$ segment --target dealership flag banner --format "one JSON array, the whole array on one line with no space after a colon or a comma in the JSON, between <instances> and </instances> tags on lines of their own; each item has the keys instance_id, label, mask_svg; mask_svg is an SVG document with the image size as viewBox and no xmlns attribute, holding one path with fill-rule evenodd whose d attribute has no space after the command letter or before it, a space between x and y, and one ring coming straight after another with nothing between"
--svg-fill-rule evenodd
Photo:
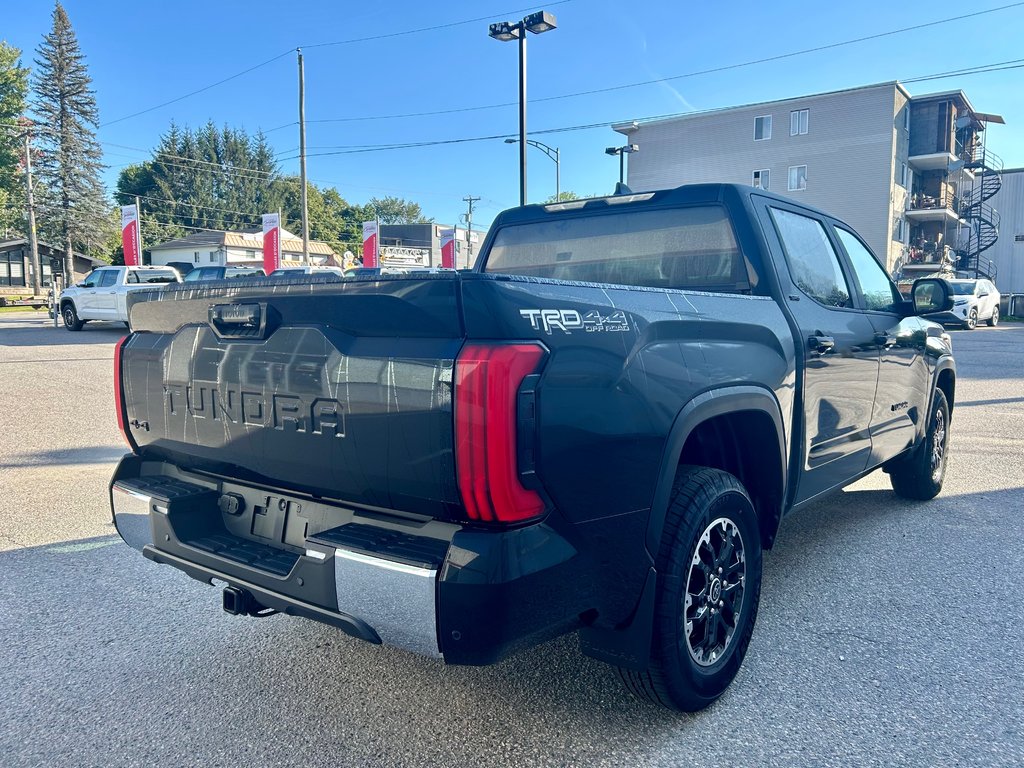
<instances>
[{"instance_id":1,"label":"dealership flag banner","mask_svg":"<svg viewBox=\"0 0 1024 768\"><path fill-rule=\"evenodd\" d=\"M123 245L124 262L125 266L138 266L142 264L141 241L139 229L139 214L137 205L121 206L122 247Z\"/></svg>"},{"instance_id":2,"label":"dealership flag banner","mask_svg":"<svg viewBox=\"0 0 1024 768\"><path fill-rule=\"evenodd\" d=\"M449 269L455 268L456 240L455 242L456 229L445 229L440 232L441 240L441 267Z\"/></svg>"},{"instance_id":3,"label":"dealership flag banner","mask_svg":"<svg viewBox=\"0 0 1024 768\"><path fill-rule=\"evenodd\" d=\"M281 266L281 257L280 214L276 213L262 214L263 230L263 253L264 271L269 275Z\"/></svg>"},{"instance_id":4,"label":"dealership flag banner","mask_svg":"<svg viewBox=\"0 0 1024 768\"><path fill-rule=\"evenodd\" d=\"M363 267L378 267L378 250L379 246L378 235L378 221L363 222Z\"/></svg>"}]
</instances>

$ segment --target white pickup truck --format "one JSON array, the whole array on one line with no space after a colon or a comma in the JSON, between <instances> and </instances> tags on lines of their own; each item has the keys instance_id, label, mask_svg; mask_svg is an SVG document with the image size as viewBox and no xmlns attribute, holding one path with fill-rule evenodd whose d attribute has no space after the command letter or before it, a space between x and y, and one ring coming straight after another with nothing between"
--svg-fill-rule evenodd
<instances>
[{"instance_id":1,"label":"white pickup truck","mask_svg":"<svg viewBox=\"0 0 1024 768\"><path fill-rule=\"evenodd\" d=\"M159 266L111 266L95 269L80 283L68 287L60 293L59 306L64 325L70 331L79 331L88 320L120 321L128 325L128 318L126 297L130 291L152 289L155 285L182 282L178 273L173 267Z\"/></svg>"}]
</instances>

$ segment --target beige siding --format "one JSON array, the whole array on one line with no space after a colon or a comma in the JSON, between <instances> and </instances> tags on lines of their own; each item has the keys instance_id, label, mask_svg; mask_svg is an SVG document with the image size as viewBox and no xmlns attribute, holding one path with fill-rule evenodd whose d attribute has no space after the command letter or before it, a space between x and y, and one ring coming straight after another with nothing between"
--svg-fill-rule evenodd
<instances>
[{"instance_id":1,"label":"beige siding","mask_svg":"<svg viewBox=\"0 0 1024 768\"><path fill-rule=\"evenodd\" d=\"M751 183L753 170L770 170L770 190L824 210L844 220L858 231L881 260L891 255L894 206L904 205L893 191L893 171L895 166L895 137L901 130L894 123L903 95L894 83L781 101L644 124L628 133L628 142L639 144L639 150L628 159L628 184L637 191L675 187L682 184L710 182ZM807 165L807 190L788 192L788 168L799 165ZM809 133L790 137L790 111L809 109ZM768 114L774 118L770 140L754 141L755 117Z\"/></svg>"}]
</instances>

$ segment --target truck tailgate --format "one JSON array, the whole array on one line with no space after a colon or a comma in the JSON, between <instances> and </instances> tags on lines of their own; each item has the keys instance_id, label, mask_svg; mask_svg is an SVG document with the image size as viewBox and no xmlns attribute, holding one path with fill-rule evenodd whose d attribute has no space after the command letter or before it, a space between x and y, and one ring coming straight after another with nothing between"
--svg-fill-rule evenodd
<instances>
[{"instance_id":1,"label":"truck tailgate","mask_svg":"<svg viewBox=\"0 0 1024 768\"><path fill-rule=\"evenodd\" d=\"M444 274L379 280L318 278L234 281L230 286L202 284L176 286L129 300L133 333L123 346L121 364L127 430L142 456L168 460L181 467L294 489L318 497L448 519L460 505L453 453L452 371L464 334L457 276Z\"/></svg>"}]
</instances>

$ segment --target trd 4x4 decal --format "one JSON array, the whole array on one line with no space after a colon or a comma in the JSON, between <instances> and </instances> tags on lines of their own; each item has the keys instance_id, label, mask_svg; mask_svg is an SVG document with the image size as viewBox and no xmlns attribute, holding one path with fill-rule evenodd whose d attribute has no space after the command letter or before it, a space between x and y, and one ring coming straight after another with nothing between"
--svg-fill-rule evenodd
<instances>
[{"instance_id":1,"label":"trd 4x4 decal","mask_svg":"<svg viewBox=\"0 0 1024 768\"><path fill-rule=\"evenodd\" d=\"M598 332L627 332L631 329L625 312L617 310L608 315L603 315L597 310L592 310L583 314L573 309L524 309L519 311L520 315L529 322L534 330L542 330L549 335L556 329L568 334L575 330L582 330L587 333Z\"/></svg>"}]
</instances>

